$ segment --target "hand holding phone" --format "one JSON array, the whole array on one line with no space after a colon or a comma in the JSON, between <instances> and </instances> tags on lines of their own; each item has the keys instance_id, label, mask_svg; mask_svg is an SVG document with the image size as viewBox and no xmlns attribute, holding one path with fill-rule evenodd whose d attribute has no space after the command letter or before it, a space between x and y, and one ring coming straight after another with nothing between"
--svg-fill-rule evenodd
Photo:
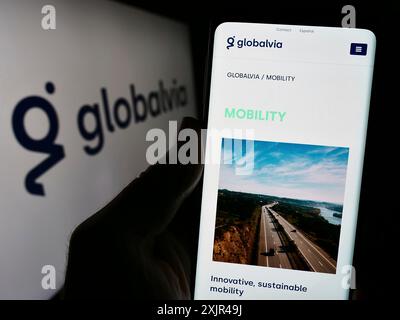
<instances>
[{"instance_id":1,"label":"hand holding phone","mask_svg":"<svg viewBox=\"0 0 400 320\"><path fill-rule=\"evenodd\" d=\"M223 23L215 30L209 105L207 142L195 295L196 299L347 299L351 282L352 262L372 78L375 47L375 37L369 30L244 23Z\"/></svg>"}]
</instances>

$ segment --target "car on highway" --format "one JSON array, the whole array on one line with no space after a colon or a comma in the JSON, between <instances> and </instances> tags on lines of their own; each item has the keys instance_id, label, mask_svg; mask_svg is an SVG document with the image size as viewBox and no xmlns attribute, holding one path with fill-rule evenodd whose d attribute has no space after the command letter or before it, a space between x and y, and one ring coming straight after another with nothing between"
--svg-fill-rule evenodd
<instances>
[{"instance_id":1,"label":"car on highway","mask_svg":"<svg viewBox=\"0 0 400 320\"><path fill-rule=\"evenodd\" d=\"M274 256L275 254L275 249L274 248L270 248L266 253L267 256Z\"/></svg>"}]
</instances>

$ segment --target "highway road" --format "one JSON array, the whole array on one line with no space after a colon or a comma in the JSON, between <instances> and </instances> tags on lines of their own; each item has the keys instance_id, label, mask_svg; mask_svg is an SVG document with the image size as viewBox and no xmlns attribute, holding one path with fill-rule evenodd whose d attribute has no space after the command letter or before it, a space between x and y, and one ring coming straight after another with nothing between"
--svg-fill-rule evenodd
<instances>
[{"instance_id":1,"label":"highway road","mask_svg":"<svg viewBox=\"0 0 400 320\"><path fill-rule=\"evenodd\" d=\"M268 209L270 205L261 207L260 227L259 240L259 246L258 265L279 268L283 268L290 269L292 268L286 253L281 250L282 244L281 240L275 228L272 218L269 213ZM268 252L272 252L273 249L274 255L267 255Z\"/></svg>"},{"instance_id":2,"label":"highway road","mask_svg":"<svg viewBox=\"0 0 400 320\"><path fill-rule=\"evenodd\" d=\"M275 204L263 207L273 215L283 227L285 231L288 235L294 242L299 250L301 254L313 271L317 272L330 273L336 273L336 261L331 258L326 252L306 237L284 218L272 209Z\"/></svg>"}]
</instances>

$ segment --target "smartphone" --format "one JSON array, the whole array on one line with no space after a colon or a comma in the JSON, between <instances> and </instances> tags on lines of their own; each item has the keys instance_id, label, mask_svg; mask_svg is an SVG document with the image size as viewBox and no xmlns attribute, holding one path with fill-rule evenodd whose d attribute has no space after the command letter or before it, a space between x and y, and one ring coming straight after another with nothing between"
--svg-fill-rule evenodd
<instances>
[{"instance_id":1,"label":"smartphone","mask_svg":"<svg viewBox=\"0 0 400 320\"><path fill-rule=\"evenodd\" d=\"M350 289L354 284L354 270L352 263L373 71L376 37L370 30L326 27L225 22L215 29L213 44L203 191L195 289L195 299L348 299Z\"/></svg>"}]
</instances>

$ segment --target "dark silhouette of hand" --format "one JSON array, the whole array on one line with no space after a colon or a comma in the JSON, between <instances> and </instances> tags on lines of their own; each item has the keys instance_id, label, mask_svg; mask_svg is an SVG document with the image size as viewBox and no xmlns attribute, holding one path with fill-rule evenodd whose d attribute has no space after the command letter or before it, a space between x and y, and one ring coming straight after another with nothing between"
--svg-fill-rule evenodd
<instances>
[{"instance_id":1,"label":"dark silhouette of hand","mask_svg":"<svg viewBox=\"0 0 400 320\"><path fill-rule=\"evenodd\" d=\"M157 164L150 167L129 185L105 207L78 226L73 233L70 241L68 261L63 297L67 299L75 298L86 299L128 298L141 299L190 299L189 277L190 267L189 257L182 244L168 228L176 213L185 199L193 190L199 181L202 173L202 164L176 165L167 165ZM199 132L199 124L195 119L185 118L180 129L191 127ZM197 212L187 212L187 214L196 216Z\"/></svg>"}]
</instances>

